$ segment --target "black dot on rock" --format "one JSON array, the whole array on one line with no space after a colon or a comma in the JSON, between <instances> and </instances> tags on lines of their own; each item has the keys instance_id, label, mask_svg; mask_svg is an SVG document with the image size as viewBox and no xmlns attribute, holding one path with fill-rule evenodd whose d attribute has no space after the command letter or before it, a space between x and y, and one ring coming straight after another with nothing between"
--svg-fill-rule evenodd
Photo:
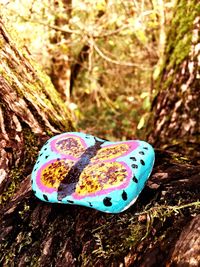
<instances>
[{"instance_id":1,"label":"black dot on rock","mask_svg":"<svg viewBox=\"0 0 200 267\"><path fill-rule=\"evenodd\" d=\"M139 152L140 155L144 155L145 153L142 151Z\"/></svg>"},{"instance_id":2,"label":"black dot on rock","mask_svg":"<svg viewBox=\"0 0 200 267\"><path fill-rule=\"evenodd\" d=\"M103 204L106 206L112 206L111 198L109 197L105 197L103 201Z\"/></svg>"},{"instance_id":3,"label":"black dot on rock","mask_svg":"<svg viewBox=\"0 0 200 267\"><path fill-rule=\"evenodd\" d=\"M68 203L73 204L75 202L71 200L67 200Z\"/></svg>"},{"instance_id":4,"label":"black dot on rock","mask_svg":"<svg viewBox=\"0 0 200 267\"><path fill-rule=\"evenodd\" d=\"M42 156L43 154L44 153L40 153L39 156Z\"/></svg>"},{"instance_id":5,"label":"black dot on rock","mask_svg":"<svg viewBox=\"0 0 200 267\"><path fill-rule=\"evenodd\" d=\"M47 149L45 146L44 150L46 151ZM46 142L46 144L47 144L47 143Z\"/></svg>"},{"instance_id":6,"label":"black dot on rock","mask_svg":"<svg viewBox=\"0 0 200 267\"><path fill-rule=\"evenodd\" d=\"M43 194L43 198L47 201L49 201L47 195Z\"/></svg>"},{"instance_id":7,"label":"black dot on rock","mask_svg":"<svg viewBox=\"0 0 200 267\"><path fill-rule=\"evenodd\" d=\"M39 160L35 163L38 164L39 164L40 161Z\"/></svg>"},{"instance_id":8,"label":"black dot on rock","mask_svg":"<svg viewBox=\"0 0 200 267\"><path fill-rule=\"evenodd\" d=\"M34 171L35 173L37 169L35 167Z\"/></svg>"},{"instance_id":9,"label":"black dot on rock","mask_svg":"<svg viewBox=\"0 0 200 267\"><path fill-rule=\"evenodd\" d=\"M136 158L134 157L130 157L131 160L136 161Z\"/></svg>"},{"instance_id":10,"label":"black dot on rock","mask_svg":"<svg viewBox=\"0 0 200 267\"><path fill-rule=\"evenodd\" d=\"M145 165L145 163L141 158L140 163L143 165Z\"/></svg>"},{"instance_id":11,"label":"black dot on rock","mask_svg":"<svg viewBox=\"0 0 200 267\"><path fill-rule=\"evenodd\" d=\"M127 194L124 190L122 194L122 198L125 202L127 199Z\"/></svg>"},{"instance_id":12,"label":"black dot on rock","mask_svg":"<svg viewBox=\"0 0 200 267\"><path fill-rule=\"evenodd\" d=\"M148 150L148 147L143 147L143 149Z\"/></svg>"},{"instance_id":13,"label":"black dot on rock","mask_svg":"<svg viewBox=\"0 0 200 267\"><path fill-rule=\"evenodd\" d=\"M33 193L36 194L36 192L37 191L33 190Z\"/></svg>"},{"instance_id":14,"label":"black dot on rock","mask_svg":"<svg viewBox=\"0 0 200 267\"><path fill-rule=\"evenodd\" d=\"M130 165L133 167L131 168L137 168L139 167L135 164Z\"/></svg>"},{"instance_id":15,"label":"black dot on rock","mask_svg":"<svg viewBox=\"0 0 200 267\"><path fill-rule=\"evenodd\" d=\"M138 179L134 176L132 179L135 183L138 183Z\"/></svg>"},{"instance_id":16,"label":"black dot on rock","mask_svg":"<svg viewBox=\"0 0 200 267\"><path fill-rule=\"evenodd\" d=\"M91 208L93 205L90 203L92 202L88 202Z\"/></svg>"},{"instance_id":17,"label":"black dot on rock","mask_svg":"<svg viewBox=\"0 0 200 267\"><path fill-rule=\"evenodd\" d=\"M46 159L50 156L48 155L44 157L46 158Z\"/></svg>"},{"instance_id":18,"label":"black dot on rock","mask_svg":"<svg viewBox=\"0 0 200 267\"><path fill-rule=\"evenodd\" d=\"M33 184L33 180L31 180L31 184Z\"/></svg>"}]
</instances>

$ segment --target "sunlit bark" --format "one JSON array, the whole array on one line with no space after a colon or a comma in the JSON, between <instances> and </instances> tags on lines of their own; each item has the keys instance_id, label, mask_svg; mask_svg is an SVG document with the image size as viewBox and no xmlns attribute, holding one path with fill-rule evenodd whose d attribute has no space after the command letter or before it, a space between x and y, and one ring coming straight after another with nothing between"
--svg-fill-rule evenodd
<instances>
[{"instance_id":1,"label":"sunlit bark","mask_svg":"<svg viewBox=\"0 0 200 267\"><path fill-rule=\"evenodd\" d=\"M158 147L162 146L175 147L180 146L182 153L193 155L198 155L196 147L200 141L200 105L199 75L200 38L200 22L199 11L200 5L198 0L189 1L179 0L175 8L175 13L168 33L165 52L162 69L158 78L156 91L157 95L154 100L152 114L151 118L153 118L148 127L150 131L149 140Z\"/></svg>"},{"instance_id":2,"label":"sunlit bark","mask_svg":"<svg viewBox=\"0 0 200 267\"><path fill-rule=\"evenodd\" d=\"M0 163L0 182L1 202L7 201L20 186L21 181L30 174L31 168L41 144L50 136L61 131L65 131L72 128L68 110L60 98L49 79L31 59L31 57L27 51L21 52L17 49L4 27L0 22L0 42L1 46L0 51L0 150L1 154Z\"/></svg>"}]
</instances>

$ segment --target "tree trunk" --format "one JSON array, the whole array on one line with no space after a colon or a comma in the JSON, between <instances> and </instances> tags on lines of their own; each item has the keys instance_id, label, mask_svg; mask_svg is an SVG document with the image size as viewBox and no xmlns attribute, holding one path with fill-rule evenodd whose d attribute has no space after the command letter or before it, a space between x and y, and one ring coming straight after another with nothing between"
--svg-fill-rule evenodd
<instances>
[{"instance_id":1,"label":"tree trunk","mask_svg":"<svg viewBox=\"0 0 200 267\"><path fill-rule=\"evenodd\" d=\"M2 23L0 22L0 112L0 151L1 155L0 162L0 183L1 203L7 201L20 186L21 181L30 174L32 166L37 155L39 147L44 143L44 141L54 134L72 129L72 125L67 108L62 101L48 78L31 59L27 51L21 52L15 47L10 37L4 28Z\"/></svg>"},{"instance_id":2,"label":"tree trunk","mask_svg":"<svg viewBox=\"0 0 200 267\"><path fill-rule=\"evenodd\" d=\"M175 8L175 12L170 27L167 38L163 67L157 80L157 95L154 100L152 108L152 119L147 127L150 128L149 139L155 146L173 148L177 151L180 147L180 151L186 154L200 156L200 147L196 145L200 143L200 86L199 75L200 39L200 18L199 16L200 4L198 0L193 0L189 1L185 0L178 0Z\"/></svg>"},{"instance_id":3,"label":"tree trunk","mask_svg":"<svg viewBox=\"0 0 200 267\"><path fill-rule=\"evenodd\" d=\"M125 212L115 215L107 214L84 207L46 203L39 200L32 193L30 183L30 175L38 150L48 137L57 132L71 130L72 128L68 112L48 80L30 59L30 55L26 53L22 54L16 49L2 25L0 23L0 42L1 46L0 55L0 66L1 72L0 86L1 138L0 142L1 160L0 164L2 201L0 212L1 229L0 234L0 265L7 266L104 266L183 266L180 257L179 249L181 246L185 262L190 266L198 266L199 254L198 247L199 243L198 232L198 221L200 191L199 193L200 171L197 159L190 160L172 152L156 150L156 160L153 173L137 202ZM185 236L191 236L190 242L185 246ZM192 262L188 261L188 257L192 257ZM195 250L190 250L194 244Z\"/></svg>"},{"instance_id":4,"label":"tree trunk","mask_svg":"<svg viewBox=\"0 0 200 267\"><path fill-rule=\"evenodd\" d=\"M54 45L52 51L51 50L52 59L52 63L50 76L53 83L56 89L57 89L61 96L63 100L67 103L70 101L70 91L71 69L70 62L68 54L69 54L69 46L67 42L69 38L70 34L62 31L57 30L54 35L51 41ZM54 1L55 12L58 10L58 7L61 3L65 12L61 13L55 13L55 22L54 23L56 27L62 29L63 26L67 25L70 18L71 14L72 5L71 0L62 0L61 2L57 1Z\"/></svg>"}]
</instances>

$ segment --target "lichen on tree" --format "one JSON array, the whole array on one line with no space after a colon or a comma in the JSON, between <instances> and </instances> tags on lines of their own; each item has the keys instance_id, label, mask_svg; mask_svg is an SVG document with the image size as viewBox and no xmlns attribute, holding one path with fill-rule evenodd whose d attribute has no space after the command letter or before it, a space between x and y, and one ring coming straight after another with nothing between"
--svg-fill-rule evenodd
<instances>
[{"instance_id":1,"label":"lichen on tree","mask_svg":"<svg viewBox=\"0 0 200 267\"><path fill-rule=\"evenodd\" d=\"M151 120L148 126L149 130L153 124L153 130L149 132L149 140L158 147L161 146L166 147L175 146L182 153L199 156L199 155L195 148L199 143L200 123L199 109L200 103L199 78L199 57L200 51L199 46L200 38L199 31L200 23L199 14L200 6L199 1L189 1L181 0L176 3L175 13L171 23L171 26L168 32L167 40L163 64L160 74L157 79L156 88L156 95L153 104Z\"/></svg>"},{"instance_id":2,"label":"lichen on tree","mask_svg":"<svg viewBox=\"0 0 200 267\"><path fill-rule=\"evenodd\" d=\"M0 162L1 182L1 203L9 199L19 186L19 183L30 173L32 165L37 155L39 147L43 144L44 140L56 133L63 131L68 131L73 128L68 109L51 83L49 77L43 73L39 66L32 60L30 55L27 50L20 51L16 46L6 31L2 22L0 24L0 40L1 44L0 55L0 94L1 134L1 158Z\"/></svg>"}]
</instances>

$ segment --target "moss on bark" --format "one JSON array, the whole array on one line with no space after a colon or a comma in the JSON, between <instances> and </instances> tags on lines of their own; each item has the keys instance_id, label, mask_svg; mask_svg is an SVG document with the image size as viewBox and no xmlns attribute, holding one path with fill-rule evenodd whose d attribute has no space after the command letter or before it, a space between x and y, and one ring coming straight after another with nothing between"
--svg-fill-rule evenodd
<instances>
[{"instance_id":1,"label":"moss on bark","mask_svg":"<svg viewBox=\"0 0 200 267\"><path fill-rule=\"evenodd\" d=\"M194 143L198 144L200 140L200 120L199 116L200 98L198 75L198 63L200 38L199 21L200 5L199 1L195 0L185 1L187 0L178 0L174 10L175 10L173 18L167 35L167 39L162 68L155 84L155 89L156 95L153 102L151 118L147 126L149 139L151 143L153 143L158 147L162 146L164 147L178 145L184 154L190 154ZM195 149L193 149L192 155L195 155ZM191 149L187 148L189 146Z\"/></svg>"},{"instance_id":2,"label":"moss on bark","mask_svg":"<svg viewBox=\"0 0 200 267\"><path fill-rule=\"evenodd\" d=\"M0 153L1 151L0 169L2 176L0 188L1 195L0 198L0 203L6 203L20 187L21 183L30 173L38 152L41 146L48 138L57 133L72 130L73 126L71 119L69 110L52 84L48 76L44 73L36 62L34 62L27 50L18 48L17 44L13 42L7 31L6 31L2 22L0 22L0 41L1 45L0 50L0 96L1 130L0 134L1 140Z\"/></svg>"}]
</instances>

